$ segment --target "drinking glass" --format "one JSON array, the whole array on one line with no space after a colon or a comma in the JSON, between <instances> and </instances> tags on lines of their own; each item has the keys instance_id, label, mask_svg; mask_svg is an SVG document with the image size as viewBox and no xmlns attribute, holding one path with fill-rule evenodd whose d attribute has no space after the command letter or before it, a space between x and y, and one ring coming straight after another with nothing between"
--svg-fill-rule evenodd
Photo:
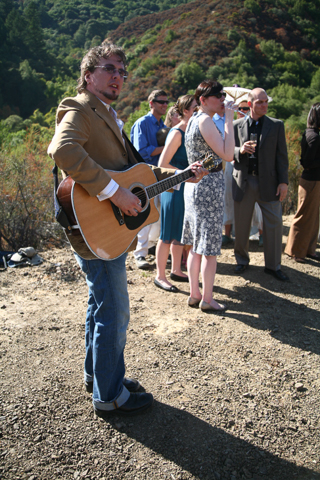
<instances>
[{"instance_id":1,"label":"drinking glass","mask_svg":"<svg viewBox=\"0 0 320 480\"><path fill-rule=\"evenodd\" d=\"M255 148L256 148L257 142L257 134L255 133L251 133L250 136L250 141L254 143ZM251 154L249 158L256 158L255 156L255 152Z\"/></svg>"}]
</instances>

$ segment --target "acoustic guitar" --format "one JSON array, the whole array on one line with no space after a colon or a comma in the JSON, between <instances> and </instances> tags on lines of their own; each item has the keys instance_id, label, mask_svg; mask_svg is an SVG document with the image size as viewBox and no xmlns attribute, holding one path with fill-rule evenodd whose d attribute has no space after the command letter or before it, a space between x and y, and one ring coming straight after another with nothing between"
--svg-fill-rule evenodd
<instances>
[{"instance_id":1,"label":"acoustic guitar","mask_svg":"<svg viewBox=\"0 0 320 480\"><path fill-rule=\"evenodd\" d=\"M121 187L127 188L141 200L142 211L136 216L129 216L125 214L108 199L100 202L96 196L91 197L81 185L73 181L70 177L66 177L60 184L57 191L57 196L62 207L67 215L72 228L73 234L81 234L90 251L99 259L110 260L117 258L127 251L138 233L142 228L158 221L160 213L154 204L154 197L193 177L193 172L189 169L159 182L150 166L144 163L139 163L123 171L106 171ZM208 155L201 163L206 170L213 171L217 169L219 162L212 155Z\"/></svg>"}]
</instances>

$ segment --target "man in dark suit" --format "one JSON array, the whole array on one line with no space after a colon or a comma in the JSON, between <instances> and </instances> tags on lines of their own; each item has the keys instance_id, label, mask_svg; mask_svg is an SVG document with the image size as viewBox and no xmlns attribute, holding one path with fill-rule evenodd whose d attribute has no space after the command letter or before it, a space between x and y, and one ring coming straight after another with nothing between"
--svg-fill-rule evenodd
<instances>
[{"instance_id":1,"label":"man in dark suit","mask_svg":"<svg viewBox=\"0 0 320 480\"><path fill-rule=\"evenodd\" d=\"M250 108L250 117L234 121L235 139L234 168L233 172L232 189L234 204L235 228L235 255L237 263L235 272L240 274L244 272L249 263L249 256L248 252L250 228L255 202L257 202L262 210L264 242L265 272L282 281L290 280L281 270L282 236L282 207L281 203L286 197L288 185L288 161L284 125L282 121L266 116L268 108L268 96L262 88L255 88L248 94L248 104ZM257 134L257 146L250 139L251 134Z\"/></svg>"}]
</instances>

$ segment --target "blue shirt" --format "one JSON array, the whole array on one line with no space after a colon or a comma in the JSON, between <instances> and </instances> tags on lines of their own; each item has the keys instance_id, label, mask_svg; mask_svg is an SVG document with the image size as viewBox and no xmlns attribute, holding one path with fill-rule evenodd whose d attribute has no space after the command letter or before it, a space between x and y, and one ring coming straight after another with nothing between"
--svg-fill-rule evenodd
<instances>
[{"instance_id":1,"label":"blue shirt","mask_svg":"<svg viewBox=\"0 0 320 480\"><path fill-rule=\"evenodd\" d=\"M222 134L223 139L224 137L225 119L225 115L222 117L216 113L215 113L213 117L213 121L218 129Z\"/></svg>"},{"instance_id":2,"label":"blue shirt","mask_svg":"<svg viewBox=\"0 0 320 480\"><path fill-rule=\"evenodd\" d=\"M149 113L137 120L132 127L130 137L131 137L131 141L142 157L147 163L157 166L159 159L160 155L151 156L152 153L158 146L156 135L159 129L165 126L162 120L158 121L150 111Z\"/></svg>"}]
</instances>

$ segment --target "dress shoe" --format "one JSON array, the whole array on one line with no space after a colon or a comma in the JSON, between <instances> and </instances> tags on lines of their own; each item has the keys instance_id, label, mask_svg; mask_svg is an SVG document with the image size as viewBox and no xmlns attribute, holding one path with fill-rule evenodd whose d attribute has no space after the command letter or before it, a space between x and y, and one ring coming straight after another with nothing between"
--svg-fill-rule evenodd
<instances>
[{"instance_id":1,"label":"dress shoe","mask_svg":"<svg viewBox=\"0 0 320 480\"><path fill-rule=\"evenodd\" d=\"M104 418L108 417L112 415L119 415L132 416L141 413L153 405L153 398L152 394L143 392L144 393L130 393L128 400L124 404L117 408L110 410L102 410L94 408L95 413L100 417Z\"/></svg>"},{"instance_id":2,"label":"dress shoe","mask_svg":"<svg viewBox=\"0 0 320 480\"><path fill-rule=\"evenodd\" d=\"M277 279L281 281L289 281L289 279L280 269L275 271L276 270L268 269L270 268L265 268L264 271L266 273L272 275Z\"/></svg>"},{"instance_id":3,"label":"dress shoe","mask_svg":"<svg viewBox=\"0 0 320 480\"><path fill-rule=\"evenodd\" d=\"M136 258L136 264L139 269L147 270L150 269L151 265L146 261L145 257L141 256L140 256Z\"/></svg>"},{"instance_id":4,"label":"dress shoe","mask_svg":"<svg viewBox=\"0 0 320 480\"><path fill-rule=\"evenodd\" d=\"M238 264L235 268L234 272L240 274L242 273L247 269L248 265Z\"/></svg>"},{"instance_id":5,"label":"dress shoe","mask_svg":"<svg viewBox=\"0 0 320 480\"><path fill-rule=\"evenodd\" d=\"M316 254L307 254L306 257L315 261L316 261L320 262L320 256Z\"/></svg>"},{"instance_id":6,"label":"dress shoe","mask_svg":"<svg viewBox=\"0 0 320 480\"><path fill-rule=\"evenodd\" d=\"M216 313L223 312L226 310L226 306L222 304L221 303L219 308L214 308L210 303L204 302L206 301L201 300L199 306L202 311L215 311Z\"/></svg>"},{"instance_id":7,"label":"dress shoe","mask_svg":"<svg viewBox=\"0 0 320 480\"><path fill-rule=\"evenodd\" d=\"M170 273L170 278L175 281L180 282L189 282L189 281L188 277L185 277L179 276L173 273Z\"/></svg>"},{"instance_id":8,"label":"dress shoe","mask_svg":"<svg viewBox=\"0 0 320 480\"><path fill-rule=\"evenodd\" d=\"M141 387L141 385L139 381L138 380L124 377L122 384L131 392L134 393L138 391ZM89 393L93 393L93 382L85 382L85 387L87 392Z\"/></svg>"},{"instance_id":9,"label":"dress shoe","mask_svg":"<svg viewBox=\"0 0 320 480\"><path fill-rule=\"evenodd\" d=\"M172 285L173 286L169 286L163 285L156 279L155 278L154 283L157 287L169 292L177 293L179 290L178 288Z\"/></svg>"},{"instance_id":10,"label":"dress shoe","mask_svg":"<svg viewBox=\"0 0 320 480\"><path fill-rule=\"evenodd\" d=\"M188 299L188 306L195 308L197 308L198 307L201 300L189 296Z\"/></svg>"}]
</instances>

